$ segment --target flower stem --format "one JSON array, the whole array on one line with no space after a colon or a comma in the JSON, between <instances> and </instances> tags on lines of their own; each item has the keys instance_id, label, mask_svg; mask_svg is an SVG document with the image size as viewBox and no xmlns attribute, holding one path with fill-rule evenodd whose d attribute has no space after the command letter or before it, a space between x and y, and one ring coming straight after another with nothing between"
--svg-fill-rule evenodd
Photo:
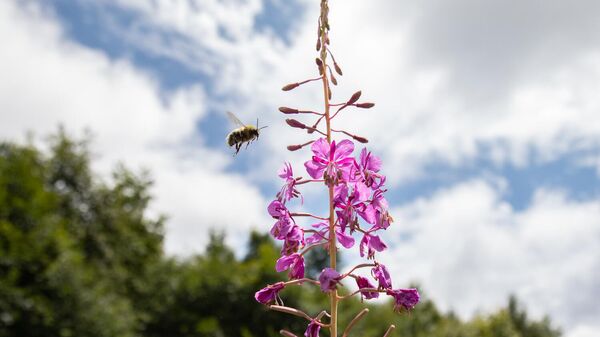
<instances>
[{"instance_id":1,"label":"flower stem","mask_svg":"<svg viewBox=\"0 0 600 337\"><path fill-rule=\"evenodd\" d=\"M334 211L334 203L333 205L334 193L333 186L328 185L329 199L329 245L330 267L335 270L337 262L336 252L337 253L336 243ZM321 0L320 23L320 36L321 44L320 59L325 70L327 63L327 48L328 40L327 33L329 29L328 16L328 0ZM331 143L330 106L329 101L330 93L327 72L323 70L322 75L324 102L324 114L326 122L326 134L328 143ZM329 329L331 337L337 337L337 317L338 301L337 290L335 289L330 292L330 307L331 317Z\"/></svg>"}]
</instances>

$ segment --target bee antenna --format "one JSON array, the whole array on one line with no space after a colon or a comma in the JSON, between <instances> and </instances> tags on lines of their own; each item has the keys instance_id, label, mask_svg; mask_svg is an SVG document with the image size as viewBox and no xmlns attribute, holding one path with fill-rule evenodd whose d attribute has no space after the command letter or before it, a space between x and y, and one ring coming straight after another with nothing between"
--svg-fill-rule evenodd
<instances>
[{"instance_id":1,"label":"bee antenna","mask_svg":"<svg viewBox=\"0 0 600 337\"><path fill-rule=\"evenodd\" d=\"M258 130L260 130L268 127L269 126L265 126L258 128Z\"/></svg>"}]
</instances>

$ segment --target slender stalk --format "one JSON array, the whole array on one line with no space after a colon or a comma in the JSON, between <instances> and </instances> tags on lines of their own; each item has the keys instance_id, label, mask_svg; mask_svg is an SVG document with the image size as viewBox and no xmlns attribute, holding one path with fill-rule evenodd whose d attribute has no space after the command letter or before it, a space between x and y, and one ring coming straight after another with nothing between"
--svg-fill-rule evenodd
<instances>
[{"instance_id":1,"label":"slender stalk","mask_svg":"<svg viewBox=\"0 0 600 337\"><path fill-rule=\"evenodd\" d=\"M310 217L315 218L321 220L329 220L329 218L322 217L308 213L292 212L294 213L290 213L291 216L300 217Z\"/></svg>"},{"instance_id":2,"label":"slender stalk","mask_svg":"<svg viewBox=\"0 0 600 337\"><path fill-rule=\"evenodd\" d=\"M286 282L284 283L287 285L300 284L304 282L308 282L316 285L320 285L321 284L317 281L309 278L301 278L303 279L298 279Z\"/></svg>"},{"instance_id":3,"label":"slender stalk","mask_svg":"<svg viewBox=\"0 0 600 337\"><path fill-rule=\"evenodd\" d=\"M370 309L366 308L364 309L356 315L346 328L343 333L342 337L347 337L354 325L364 316L370 311L368 310Z\"/></svg>"},{"instance_id":4,"label":"slender stalk","mask_svg":"<svg viewBox=\"0 0 600 337\"><path fill-rule=\"evenodd\" d=\"M334 194L333 186L329 186L329 240L330 269L336 269L337 259L335 226L333 198ZM320 26L320 33L321 49L320 58L323 69L326 69L327 63L327 52L326 48L328 41L327 33L329 28L328 19L328 0L321 0ZM324 115L326 122L326 134L328 143L331 143L330 105L329 102L330 93L327 72L323 70L322 75L324 102ZM330 296L330 310L331 314L330 327L330 337L337 337L337 323L338 301L337 290L335 289L329 292Z\"/></svg>"},{"instance_id":5,"label":"slender stalk","mask_svg":"<svg viewBox=\"0 0 600 337\"><path fill-rule=\"evenodd\" d=\"M297 309L284 306L275 305L271 305L270 304L269 309L293 315L304 318L309 321L313 321L314 320L315 324L316 324L322 327L328 327L329 325L330 324L325 324L320 322L320 321L315 320L311 317L307 314Z\"/></svg>"},{"instance_id":6,"label":"slender stalk","mask_svg":"<svg viewBox=\"0 0 600 337\"><path fill-rule=\"evenodd\" d=\"M392 331L393 330L395 329L395 325L392 324L387 330L383 336L384 337L388 337Z\"/></svg>"},{"instance_id":7,"label":"slender stalk","mask_svg":"<svg viewBox=\"0 0 600 337\"><path fill-rule=\"evenodd\" d=\"M343 300L351 297L359 293L372 292L376 292L383 293L387 291L385 290L384 290L376 288L361 288L363 289L359 289L349 294L342 296L338 296L338 300Z\"/></svg>"}]
</instances>

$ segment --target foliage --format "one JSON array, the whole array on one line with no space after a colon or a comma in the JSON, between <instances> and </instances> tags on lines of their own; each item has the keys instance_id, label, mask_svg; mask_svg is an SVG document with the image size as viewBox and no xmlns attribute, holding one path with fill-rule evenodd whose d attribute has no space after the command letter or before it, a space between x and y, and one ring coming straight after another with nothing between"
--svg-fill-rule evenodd
<instances>
[{"instance_id":1,"label":"foliage","mask_svg":"<svg viewBox=\"0 0 600 337\"><path fill-rule=\"evenodd\" d=\"M267 235L251 233L247 255L239 257L225 244L222 232L211 233L210 243L203 254L183 259L165 256L162 247L164 219L147 216L151 182L147 174L135 174L123 167L116 169L108 183L92 173L87 141L74 141L61 130L50 142L48 154L33 145L0 144L0 337L17 336L125 336L231 336L254 337L277 336L282 326L297 332L305 331L306 322L299 318L268 311L253 300L254 292L264 284L278 282L280 275L274 271L274 262L280 250ZM396 315L390 309L391 303L369 304L370 313L355 327L354 336L375 336L383 334L381 322L393 322L397 327L396 336L460 337L556 337L560 335L547 320L531 321L513 298L506 307L493 314L464 322L449 313L441 313L432 302L427 299L409 315ZM303 307L309 314L316 314L324 304L318 287L308 286L285 289L286 305ZM342 327L362 306L358 299L342 302ZM307 266L307 270L319 271L323 265Z\"/></svg>"}]
</instances>

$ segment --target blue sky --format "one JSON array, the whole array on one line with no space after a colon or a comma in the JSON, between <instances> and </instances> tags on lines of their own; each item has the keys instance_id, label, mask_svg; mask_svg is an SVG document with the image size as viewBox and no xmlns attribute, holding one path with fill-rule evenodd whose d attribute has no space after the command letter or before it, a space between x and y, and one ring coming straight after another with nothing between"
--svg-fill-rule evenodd
<instances>
[{"instance_id":1,"label":"blue sky","mask_svg":"<svg viewBox=\"0 0 600 337\"><path fill-rule=\"evenodd\" d=\"M600 290L600 184L600 66L599 5L589 0L539 7L534 0L483 5L466 0L420 4L404 1L383 1L370 5L361 0L331 2L332 48L345 73L333 97L342 100L358 89L377 106L367 112L345 112L338 125L370 138L369 148L383 158L389 189L388 196L396 221L388 236L390 248L380 259L396 263L394 271L401 282L419 281L443 307L467 316L502 305L509 293L517 293L536 315L550 314L573 337L595 336L599 331L600 307L592 302ZM10 47L0 52L0 74L14 80L0 84L0 138L20 141L30 130L42 138L62 123L77 136L87 127L95 134L96 171L106 175L118 161L135 169L150 168L156 181L154 212L168 214L166 251L186 255L203 250L208 229L215 227L226 229L231 244L243 244L249 229L268 230L271 224L264 208L280 187L275 173L284 160L290 161L300 176L307 153L285 152L285 145L305 141L305 137L285 128L278 106L319 107L318 88L303 88L292 95L280 92L281 85L312 76L317 6L310 0L151 1L135 0L6 1L0 5L0 36ZM269 125L257 142L234 158L223 140L231 128L224 111L234 111L244 121ZM317 189L305 191L306 206L319 211L322 199ZM586 296L575 298L566 290L575 283Z\"/></svg>"}]
</instances>

